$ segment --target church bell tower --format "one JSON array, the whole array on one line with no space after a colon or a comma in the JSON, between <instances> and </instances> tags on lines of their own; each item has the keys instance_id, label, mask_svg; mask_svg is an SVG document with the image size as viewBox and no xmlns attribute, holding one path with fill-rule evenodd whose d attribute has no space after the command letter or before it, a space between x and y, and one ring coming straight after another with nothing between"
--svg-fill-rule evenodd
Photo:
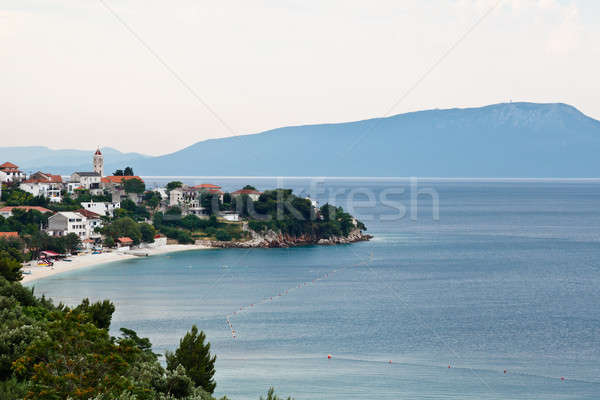
<instances>
[{"instance_id":1,"label":"church bell tower","mask_svg":"<svg viewBox=\"0 0 600 400\"><path fill-rule=\"evenodd\" d=\"M104 175L103 160L103 156L99 148L98 148L95 153L93 158L93 162L94 172L95 172L99 173L102 178Z\"/></svg>"}]
</instances>

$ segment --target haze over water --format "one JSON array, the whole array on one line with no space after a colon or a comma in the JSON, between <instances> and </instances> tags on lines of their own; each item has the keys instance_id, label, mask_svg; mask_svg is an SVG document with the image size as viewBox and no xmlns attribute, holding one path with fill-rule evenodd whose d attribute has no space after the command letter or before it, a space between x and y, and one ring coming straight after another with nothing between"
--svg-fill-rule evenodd
<instances>
[{"instance_id":1,"label":"haze over water","mask_svg":"<svg viewBox=\"0 0 600 400\"><path fill-rule=\"evenodd\" d=\"M341 246L282 249L237 249L194 251L125 261L61 274L34 283L36 292L73 305L85 297L112 300L116 305L111 334L117 335L119 327L128 327L151 339L156 352L173 349L193 323L205 331L217 357L217 395L227 394L232 399L256 399L273 385L280 394L301 400L402 399L598 399L600 392L600 182L461 182L419 182L419 188L434 188L440 199L439 221L432 218L431 197L419 196L418 220L389 218L395 211L377 201L376 207L355 209L357 215L377 214L372 220L362 218L375 238L370 242ZM388 196L410 207L410 186L406 180L326 180L317 199L323 204L332 189L341 191L336 204L346 207L345 197L352 189L369 188L378 200L381 190L404 187L405 193ZM265 190L276 186L275 179L212 179L229 191L249 183ZM224 318L235 310L255 303L254 307L230 319L239 337L234 341ZM283 187L308 190L309 180L285 178ZM327 274L327 278L312 283L313 279ZM257 304L263 299L272 297L273 301Z\"/></svg>"}]
</instances>

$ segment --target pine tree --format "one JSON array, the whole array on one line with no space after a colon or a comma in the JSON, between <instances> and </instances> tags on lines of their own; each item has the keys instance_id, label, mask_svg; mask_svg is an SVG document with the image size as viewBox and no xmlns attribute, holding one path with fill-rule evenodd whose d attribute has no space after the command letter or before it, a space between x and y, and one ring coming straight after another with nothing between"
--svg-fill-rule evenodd
<instances>
[{"instance_id":1,"label":"pine tree","mask_svg":"<svg viewBox=\"0 0 600 400\"><path fill-rule=\"evenodd\" d=\"M202 331L198 332L198 328L194 325L190 331L180 341L178 349L173 353L167 352L166 357L168 371L174 371L180 365L184 367L187 375L194 382L195 386L200 387L207 392L212 394L215 390L216 384L214 380L216 356L211 356L210 351L210 342L205 344L206 336Z\"/></svg>"}]
</instances>

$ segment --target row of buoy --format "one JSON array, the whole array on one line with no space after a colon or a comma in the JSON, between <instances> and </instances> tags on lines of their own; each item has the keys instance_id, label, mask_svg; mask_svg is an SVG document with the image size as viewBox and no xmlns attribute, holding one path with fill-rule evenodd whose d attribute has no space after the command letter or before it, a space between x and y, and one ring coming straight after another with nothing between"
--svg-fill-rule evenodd
<instances>
[{"instance_id":1,"label":"row of buoy","mask_svg":"<svg viewBox=\"0 0 600 400\"><path fill-rule=\"evenodd\" d=\"M333 356L330 354L328 354L327 357L328 359L332 359ZM504 374L507 374L508 371L505 368L503 371ZM565 381L565 379L564 377L560 377L561 382L562 381ZM392 360L389 360L388 363L391 364L393 363ZM448 369L450 369L453 367L450 365L448 365Z\"/></svg>"},{"instance_id":2,"label":"row of buoy","mask_svg":"<svg viewBox=\"0 0 600 400\"><path fill-rule=\"evenodd\" d=\"M231 322L231 318L260 305L271 302L280 297L287 295L295 290L303 288L309 285L328 278L337 273L349 268L363 265L364 263L334 269L323 274L309 281L304 282L283 291L278 292L277 295L266 297L258 302L243 306L226 316L227 325L231 331L233 340L237 338L237 334Z\"/></svg>"}]
</instances>

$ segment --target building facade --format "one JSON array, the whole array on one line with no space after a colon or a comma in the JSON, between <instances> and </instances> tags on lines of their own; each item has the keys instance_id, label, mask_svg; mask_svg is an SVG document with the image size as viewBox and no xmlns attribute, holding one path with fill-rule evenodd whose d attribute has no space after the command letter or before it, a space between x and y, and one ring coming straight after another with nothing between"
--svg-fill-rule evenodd
<instances>
[{"instance_id":1,"label":"building facade","mask_svg":"<svg viewBox=\"0 0 600 400\"><path fill-rule=\"evenodd\" d=\"M18 166L10 162L6 162L0 165L0 172L3 172L2 179L5 179L1 182L19 182L25 179L25 173L19 170Z\"/></svg>"},{"instance_id":2,"label":"building facade","mask_svg":"<svg viewBox=\"0 0 600 400\"><path fill-rule=\"evenodd\" d=\"M84 240L89 238L89 231L86 218L82 215L76 212L59 212L48 218L48 226L46 230L49 235L54 236L65 236L71 233L75 234Z\"/></svg>"},{"instance_id":3,"label":"building facade","mask_svg":"<svg viewBox=\"0 0 600 400\"><path fill-rule=\"evenodd\" d=\"M81 205L83 209L97 214L103 216L113 217L115 209L120 208L120 202L82 202Z\"/></svg>"},{"instance_id":4,"label":"building facade","mask_svg":"<svg viewBox=\"0 0 600 400\"><path fill-rule=\"evenodd\" d=\"M101 185L101 175L96 172L76 172L71 175L69 189L75 190L78 189L82 189L89 190L91 194L102 194L103 192Z\"/></svg>"},{"instance_id":5,"label":"building facade","mask_svg":"<svg viewBox=\"0 0 600 400\"><path fill-rule=\"evenodd\" d=\"M103 156L99 148L98 148L95 153L93 159L93 166L94 172L98 173L101 177L104 176Z\"/></svg>"},{"instance_id":6,"label":"building facade","mask_svg":"<svg viewBox=\"0 0 600 400\"><path fill-rule=\"evenodd\" d=\"M28 179L21 182L19 188L24 191L36 196L42 196L49 199L52 202L62 202L62 191L64 186L60 175L56 175L40 172L33 173Z\"/></svg>"}]
</instances>

